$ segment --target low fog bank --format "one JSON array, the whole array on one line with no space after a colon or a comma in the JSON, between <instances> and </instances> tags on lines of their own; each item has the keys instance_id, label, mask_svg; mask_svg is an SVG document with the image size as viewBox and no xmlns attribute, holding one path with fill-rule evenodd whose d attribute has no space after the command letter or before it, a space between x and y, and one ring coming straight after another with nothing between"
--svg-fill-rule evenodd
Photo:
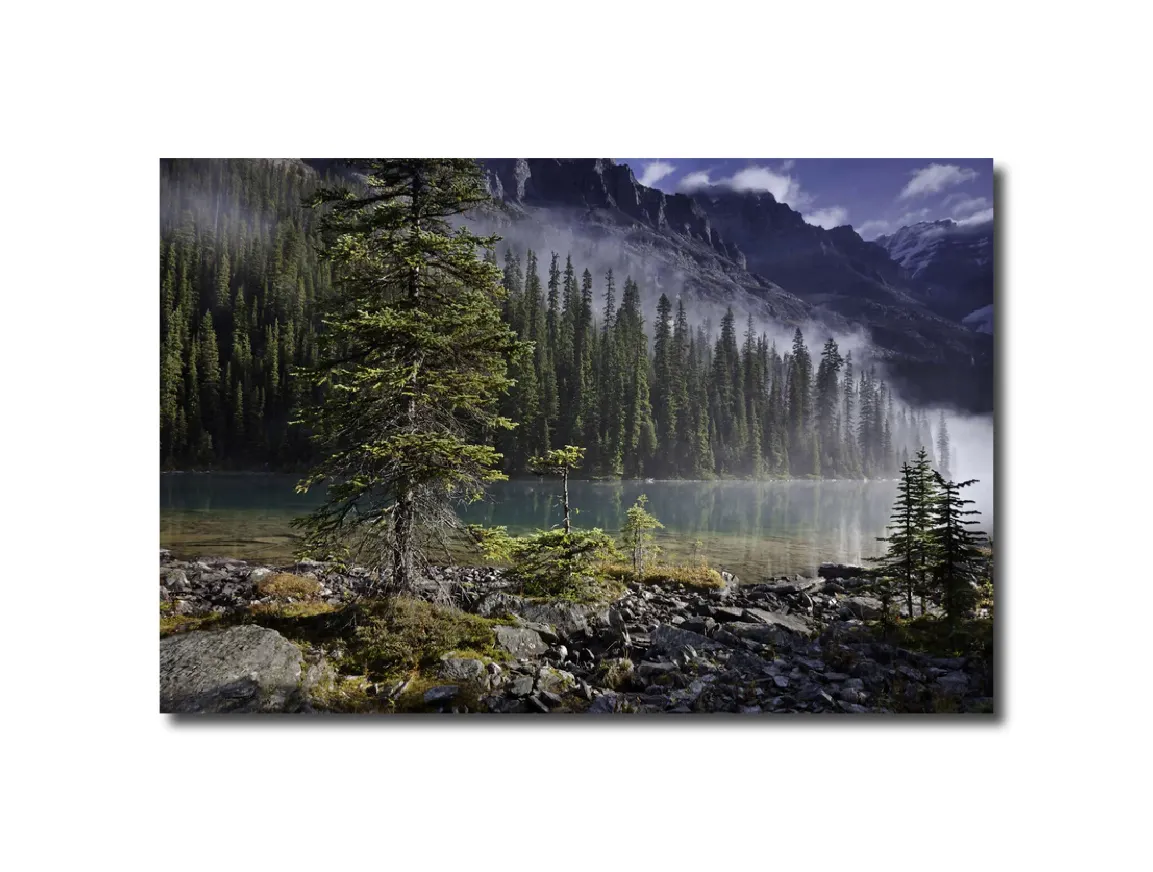
<instances>
[{"instance_id":1,"label":"low fog bank","mask_svg":"<svg viewBox=\"0 0 1153 872\"><path fill-rule=\"evenodd\" d=\"M953 481L978 480L964 491L965 498L974 500L981 528L992 533L994 506L994 436L992 415L974 415L938 406L923 406L903 399L885 361L875 356L875 347L866 328L838 329L803 315L803 307L797 307L797 317L785 319L770 313L767 302L735 280L706 255L698 262L679 262L666 251L644 244L628 234L592 223L566 210L540 210L529 221L499 214L470 215L464 220L475 232L494 233L502 237L497 247L499 265L503 268L505 250L511 248L523 264L528 247L537 252L541 284L547 285L551 252L559 253L559 268L564 269L566 257L571 254L578 279L587 267L593 278L594 318L602 321L606 272L613 269L618 306L625 277L630 276L639 284L647 333L651 336L659 297L663 293L671 300L675 317L677 302L683 300L690 325L706 329L710 344L717 340L726 310L732 307L739 344L743 340L751 314L756 335L765 334L781 355L791 351L794 331L799 326L816 368L826 339L833 338L842 356L852 353L855 380L869 367L891 387L894 400L927 413L933 435L932 456L936 456L940 414L944 410L951 451L950 471Z\"/></svg>"},{"instance_id":2,"label":"low fog bank","mask_svg":"<svg viewBox=\"0 0 1153 872\"><path fill-rule=\"evenodd\" d=\"M962 491L964 498L974 500L974 505L967 508L979 510L982 514L975 518L986 532L992 533L994 521L994 434L993 419L991 415L972 416L960 414L950 409L944 409L950 445L950 466L951 478L956 481L977 480L977 482ZM938 436L938 426L941 409L933 408L928 410L935 443ZM936 443L932 449L936 453Z\"/></svg>"}]
</instances>

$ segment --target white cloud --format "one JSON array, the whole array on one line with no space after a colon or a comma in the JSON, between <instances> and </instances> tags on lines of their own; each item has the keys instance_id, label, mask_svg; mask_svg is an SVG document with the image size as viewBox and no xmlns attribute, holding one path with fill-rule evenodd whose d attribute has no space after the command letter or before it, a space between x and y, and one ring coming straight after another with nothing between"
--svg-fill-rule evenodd
<instances>
[{"instance_id":1,"label":"white cloud","mask_svg":"<svg viewBox=\"0 0 1153 872\"><path fill-rule=\"evenodd\" d=\"M789 172L795 163L788 159L775 169L769 166L751 165L737 171L731 176L712 180L709 171L698 171L687 174L678 185L681 190L694 191L704 187L723 187L742 192L768 192L778 201L800 211L813 204L815 198L801 187L800 180Z\"/></svg>"},{"instance_id":2,"label":"white cloud","mask_svg":"<svg viewBox=\"0 0 1153 872\"><path fill-rule=\"evenodd\" d=\"M965 226L980 224L992 221L994 217L994 209L991 207L975 213L963 219L957 221L957 224Z\"/></svg>"},{"instance_id":3,"label":"white cloud","mask_svg":"<svg viewBox=\"0 0 1153 872\"><path fill-rule=\"evenodd\" d=\"M657 182L666 177L676 170L674 164L659 160L647 162L644 166L642 174L639 180L640 184L650 187L654 186Z\"/></svg>"},{"instance_id":4,"label":"white cloud","mask_svg":"<svg viewBox=\"0 0 1153 872\"><path fill-rule=\"evenodd\" d=\"M898 200L933 194L950 187L970 181L978 176L976 171L954 165L933 163L928 166L912 172L910 180L898 195Z\"/></svg>"},{"instance_id":5,"label":"white cloud","mask_svg":"<svg viewBox=\"0 0 1153 872\"><path fill-rule=\"evenodd\" d=\"M795 209L800 209L811 203L813 198L802 190L798 179L784 172L775 171L768 167L758 166L750 166L736 172L731 178L717 182L738 191L768 192L779 202L785 203Z\"/></svg>"},{"instance_id":6,"label":"white cloud","mask_svg":"<svg viewBox=\"0 0 1153 872\"><path fill-rule=\"evenodd\" d=\"M682 191L692 192L708 187L722 187L741 192L759 192L771 194L775 200L803 213L803 218L807 223L828 229L848 223L848 211L845 207L836 205L822 207L805 212L814 204L816 197L803 190L799 179L790 173L795 161L786 160L777 167L754 165L746 166L727 177L712 179L708 170L687 173L680 181L678 186Z\"/></svg>"},{"instance_id":7,"label":"white cloud","mask_svg":"<svg viewBox=\"0 0 1153 872\"><path fill-rule=\"evenodd\" d=\"M892 228L890 222L882 219L872 219L862 223L859 227L855 228L859 235L866 240L871 240L881 235L887 234Z\"/></svg>"},{"instance_id":8,"label":"white cloud","mask_svg":"<svg viewBox=\"0 0 1153 872\"><path fill-rule=\"evenodd\" d=\"M680 181L678 185L679 188L686 191L693 191L713 184L710 179L709 171L696 171L686 174Z\"/></svg>"},{"instance_id":9,"label":"white cloud","mask_svg":"<svg viewBox=\"0 0 1153 872\"><path fill-rule=\"evenodd\" d=\"M988 199L984 197L963 197L958 201L956 201L952 208L951 213L953 217L958 218L973 214L990 206ZM946 198L947 201L954 198Z\"/></svg>"},{"instance_id":10,"label":"white cloud","mask_svg":"<svg viewBox=\"0 0 1153 872\"><path fill-rule=\"evenodd\" d=\"M931 211L927 206L920 209L907 212L902 215L894 222L896 227L906 226L924 221L928 219Z\"/></svg>"},{"instance_id":11,"label":"white cloud","mask_svg":"<svg viewBox=\"0 0 1153 872\"><path fill-rule=\"evenodd\" d=\"M880 219L872 219L862 222L860 226L854 228L862 238L871 240L880 235L890 234L903 227L918 223L928 219L931 211L927 206L920 209L906 212L894 220Z\"/></svg>"},{"instance_id":12,"label":"white cloud","mask_svg":"<svg viewBox=\"0 0 1153 872\"><path fill-rule=\"evenodd\" d=\"M829 229L848 223L848 211L842 206L833 206L816 210L803 216L807 223Z\"/></svg>"}]
</instances>

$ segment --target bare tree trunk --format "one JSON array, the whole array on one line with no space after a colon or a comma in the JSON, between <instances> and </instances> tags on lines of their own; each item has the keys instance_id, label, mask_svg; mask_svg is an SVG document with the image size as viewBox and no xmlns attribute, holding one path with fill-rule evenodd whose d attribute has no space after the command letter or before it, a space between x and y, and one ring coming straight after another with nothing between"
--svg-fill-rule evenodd
<instances>
[{"instance_id":1,"label":"bare tree trunk","mask_svg":"<svg viewBox=\"0 0 1153 872\"><path fill-rule=\"evenodd\" d=\"M568 486L568 472L567 468L562 471L563 492L564 531L566 535L571 532L570 517L570 510Z\"/></svg>"},{"instance_id":2,"label":"bare tree trunk","mask_svg":"<svg viewBox=\"0 0 1153 872\"><path fill-rule=\"evenodd\" d=\"M398 499L394 522L392 552L392 594L396 595L411 590L411 564L414 496L412 489L408 487Z\"/></svg>"}]
</instances>

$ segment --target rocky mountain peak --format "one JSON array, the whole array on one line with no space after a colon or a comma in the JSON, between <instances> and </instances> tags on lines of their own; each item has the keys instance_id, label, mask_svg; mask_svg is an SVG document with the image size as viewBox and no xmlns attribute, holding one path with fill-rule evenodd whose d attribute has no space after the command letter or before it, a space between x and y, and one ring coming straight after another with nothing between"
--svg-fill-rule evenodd
<instances>
[{"instance_id":1,"label":"rocky mountain peak","mask_svg":"<svg viewBox=\"0 0 1153 872\"><path fill-rule=\"evenodd\" d=\"M483 160L489 181L489 192L498 201L519 206L567 207L589 211L602 210L618 211L631 220L659 232L670 232L704 244L744 268L744 256L736 246L727 243L714 228L706 211L693 197L680 193L670 194L640 184L630 167L605 158L549 159L512 158Z\"/></svg>"}]
</instances>

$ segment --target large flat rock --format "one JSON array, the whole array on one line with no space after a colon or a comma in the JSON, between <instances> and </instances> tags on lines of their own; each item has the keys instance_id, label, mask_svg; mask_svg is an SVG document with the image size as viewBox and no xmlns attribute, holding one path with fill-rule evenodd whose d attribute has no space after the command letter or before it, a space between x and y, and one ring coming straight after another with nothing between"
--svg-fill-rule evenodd
<instances>
[{"instance_id":1,"label":"large flat rock","mask_svg":"<svg viewBox=\"0 0 1153 872\"><path fill-rule=\"evenodd\" d=\"M301 651L277 632L257 626L241 626L221 631L185 633L160 640L160 711L167 713L210 713L299 712L306 702L301 689Z\"/></svg>"},{"instance_id":2,"label":"large flat rock","mask_svg":"<svg viewBox=\"0 0 1153 872\"><path fill-rule=\"evenodd\" d=\"M495 626L493 629L497 644L506 651L516 657L523 658L538 656L543 654L548 650L548 646L543 640L539 633L532 629L507 626Z\"/></svg>"},{"instance_id":3,"label":"large flat rock","mask_svg":"<svg viewBox=\"0 0 1153 872\"><path fill-rule=\"evenodd\" d=\"M814 631L814 625L804 617L794 614L786 614L782 612L755 608L746 608L743 615L749 622L770 625L783 628L791 632L804 635L808 635Z\"/></svg>"}]
</instances>

